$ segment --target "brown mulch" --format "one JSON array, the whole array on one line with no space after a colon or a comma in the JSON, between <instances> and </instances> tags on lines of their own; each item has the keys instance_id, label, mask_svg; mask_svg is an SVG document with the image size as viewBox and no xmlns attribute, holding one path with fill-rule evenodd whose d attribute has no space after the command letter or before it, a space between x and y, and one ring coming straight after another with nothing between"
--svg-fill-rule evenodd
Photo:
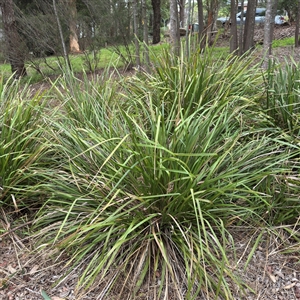
<instances>
[{"instance_id":1,"label":"brown mulch","mask_svg":"<svg viewBox=\"0 0 300 300\"><path fill-rule=\"evenodd\" d=\"M284 230L278 229L280 238L267 232L263 234L257 248L253 251L256 239L261 231L260 229L246 228L233 228L231 232L235 240L235 249L227 249L230 267L234 273L238 274L246 286L242 297L236 284L229 281L234 299L263 300L295 300L300 299L300 246ZM77 291L77 282L80 270L74 269L67 277L66 259L63 255L55 256L45 250L45 253L33 254L31 250L33 247L29 239L20 239L17 232L13 232L0 239L0 300L38 300L43 299L41 292L45 291L53 300L66 300L111 299L113 298L102 295L104 282L96 282L91 291L84 293ZM144 288L139 299L148 299ZM129 299L126 294L121 299ZM209 299L202 296L198 299ZM116 291L115 297L119 296ZM170 300L177 298L169 297Z\"/></svg>"}]
</instances>

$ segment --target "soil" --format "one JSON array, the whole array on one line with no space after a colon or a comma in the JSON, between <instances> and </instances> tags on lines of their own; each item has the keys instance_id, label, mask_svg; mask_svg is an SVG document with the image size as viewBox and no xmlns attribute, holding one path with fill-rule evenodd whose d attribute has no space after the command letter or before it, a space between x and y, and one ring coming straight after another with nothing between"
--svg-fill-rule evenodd
<instances>
[{"instance_id":1,"label":"soil","mask_svg":"<svg viewBox=\"0 0 300 300\"><path fill-rule=\"evenodd\" d=\"M48 253L35 254L32 240L23 234L30 226L30 222L20 221L15 226L3 210L0 214L0 300L43 300L42 291L46 292L52 300L73 299L91 300L96 299L113 299L101 296L101 286L98 282L85 294L80 293L76 288L79 270L74 270L65 278L67 273L66 262L66 257L60 255L56 260ZM300 299L300 246L298 241L281 228L275 230L281 234L274 234L270 231L263 234L261 243L255 249L255 242L262 230L255 228L235 228L230 231L235 241L235 250L228 248L229 265L235 273L239 275L247 286L244 297L239 295L239 289L235 283L229 281L234 299L239 300L245 299L254 300L295 300ZM297 63L300 59L300 50L293 47L273 48L273 56L283 62L292 56ZM274 31L274 38L279 39L294 36L294 26L277 26ZM263 28L257 27L255 34L255 42L260 43L263 39ZM221 43L225 45L229 41L226 33L221 37ZM139 299L150 299L144 293ZM299 235L299 225L289 229L298 230ZM35 85L34 90L41 88L41 86ZM170 296L168 299L177 299Z\"/></svg>"}]
</instances>

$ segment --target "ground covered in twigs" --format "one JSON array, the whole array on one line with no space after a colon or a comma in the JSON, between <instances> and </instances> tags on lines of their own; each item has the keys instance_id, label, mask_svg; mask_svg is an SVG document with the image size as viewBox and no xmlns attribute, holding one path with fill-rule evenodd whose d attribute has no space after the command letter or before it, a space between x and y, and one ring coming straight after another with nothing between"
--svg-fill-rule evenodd
<instances>
[{"instance_id":1,"label":"ground covered in twigs","mask_svg":"<svg viewBox=\"0 0 300 300\"><path fill-rule=\"evenodd\" d=\"M293 237L282 228L274 228L277 232L281 232L281 236L273 235L271 230L267 230L241 227L230 230L235 240L235 250L228 247L227 252L231 268L240 276L246 287L244 296L239 295L241 291L236 289L236 285L232 283L232 292L237 296L233 299L266 300L295 300L300 299L300 249L295 246ZM66 259L63 255L56 261L51 258L51 253L47 253L36 255L32 253L33 246L30 239L22 236L22 228L1 237L0 244L0 300L42 300L42 290L54 300L67 299L80 299L84 300L93 299L113 299L104 296L101 283L97 282L88 293L80 292L76 289L79 269L75 269L67 276ZM141 287L138 299L147 299L147 287ZM157 274L157 281L152 283L152 288L158 287L160 283L160 274ZM169 295L169 299L176 299L176 295ZM124 292L122 299L129 299ZM10 226L2 221L2 227ZM116 298L120 295L115 291ZM292 232L297 228L290 228ZM298 225L298 236L300 229Z\"/></svg>"}]
</instances>

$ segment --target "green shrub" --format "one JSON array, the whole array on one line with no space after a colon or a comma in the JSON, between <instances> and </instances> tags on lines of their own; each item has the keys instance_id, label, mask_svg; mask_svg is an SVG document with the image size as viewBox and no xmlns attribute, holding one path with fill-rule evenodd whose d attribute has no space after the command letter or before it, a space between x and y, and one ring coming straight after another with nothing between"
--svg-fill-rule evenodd
<instances>
[{"instance_id":1,"label":"green shrub","mask_svg":"<svg viewBox=\"0 0 300 300\"><path fill-rule=\"evenodd\" d=\"M177 299L218 298L233 299L229 282L233 279L243 290L243 286L231 271L226 249L234 244L226 226L246 223L256 225L289 221L299 214L295 191L300 182L289 185L285 179L290 172L293 146L254 101L262 96L262 76L249 60L239 60L231 57L213 62L211 53L205 51L204 55L196 54L188 60L175 58L167 54L158 61L157 72L116 81L123 84L117 86L108 80L101 80L97 84L86 81L70 85L63 81L57 82L69 89L58 93L62 105L61 114L55 118L51 117L51 126L48 130L49 143L53 145L56 164L42 175L50 181L42 188L52 195L41 210L36 222L36 229L43 228L40 233L40 242L58 247L70 255L70 267L85 265L78 284L86 288L96 281L103 286L103 297L113 291L121 295L125 290L134 298L143 284L147 285L149 294L167 297L170 292L175 293ZM286 216L279 212L288 205L293 209ZM290 192L290 200L277 194Z\"/></svg>"},{"instance_id":2,"label":"green shrub","mask_svg":"<svg viewBox=\"0 0 300 300\"><path fill-rule=\"evenodd\" d=\"M0 190L0 205L8 205L13 206L17 209L24 207L29 208L28 196L25 195L33 186L37 181L32 170L42 162L42 158L47 148L43 141L43 109L44 101L41 94L32 95L32 93L28 87L21 87L18 82L11 79L6 83L0 82Z\"/></svg>"}]
</instances>

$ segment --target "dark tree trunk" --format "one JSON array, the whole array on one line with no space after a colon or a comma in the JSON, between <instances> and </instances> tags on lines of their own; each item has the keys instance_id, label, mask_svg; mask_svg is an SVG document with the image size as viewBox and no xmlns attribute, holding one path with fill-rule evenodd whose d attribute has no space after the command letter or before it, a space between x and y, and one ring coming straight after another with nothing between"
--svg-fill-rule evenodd
<instances>
[{"instance_id":1,"label":"dark tree trunk","mask_svg":"<svg viewBox=\"0 0 300 300\"><path fill-rule=\"evenodd\" d=\"M241 22L240 27L238 32L239 32L238 38L239 52L239 56L242 56L243 52L243 42L244 28L244 24L243 20L244 14L244 0L241 0Z\"/></svg>"},{"instance_id":2,"label":"dark tree trunk","mask_svg":"<svg viewBox=\"0 0 300 300\"><path fill-rule=\"evenodd\" d=\"M295 36L295 47L299 47L299 33L300 17L300 0L298 1L298 5L296 17L296 21Z\"/></svg>"},{"instance_id":3,"label":"dark tree trunk","mask_svg":"<svg viewBox=\"0 0 300 300\"><path fill-rule=\"evenodd\" d=\"M156 44L160 42L160 32L161 14L161 0L151 0L153 12L153 44Z\"/></svg>"},{"instance_id":4,"label":"dark tree trunk","mask_svg":"<svg viewBox=\"0 0 300 300\"><path fill-rule=\"evenodd\" d=\"M244 32L244 40L243 51L245 52L253 48L254 46L254 35L255 21L256 5L256 1L248 1L246 16Z\"/></svg>"},{"instance_id":5,"label":"dark tree trunk","mask_svg":"<svg viewBox=\"0 0 300 300\"><path fill-rule=\"evenodd\" d=\"M238 4L236 0L231 0L231 12L230 17L231 21L230 32L230 38L231 36L230 43L230 52L236 54L237 54L238 44L237 25L236 19L237 9L237 4Z\"/></svg>"},{"instance_id":6,"label":"dark tree trunk","mask_svg":"<svg viewBox=\"0 0 300 300\"><path fill-rule=\"evenodd\" d=\"M148 33L147 14L147 5L146 0L142 0L142 14L143 32L143 38L145 46L144 49L144 57L146 66L145 67L148 72L149 70L150 61L149 54L149 46Z\"/></svg>"},{"instance_id":7,"label":"dark tree trunk","mask_svg":"<svg viewBox=\"0 0 300 300\"><path fill-rule=\"evenodd\" d=\"M19 78L27 75L25 65L25 49L18 31L14 11L14 5L13 0L0 0L0 5L2 13L2 19L4 32L5 42L5 51L9 61L13 73L15 78Z\"/></svg>"},{"instance_id":8,"label":"dark tree trunk","mask_svg":"<svg viewBox=\"0 0 300 300\"><path fill-rule=\"evenodd\" d=\"M178 5L179 3L179 26L180 28L184 28L185 26L184 27L185 11L185 0L179 0Z\"/></svg>"},{"instance_id":9,"label":"dark tree trunk","mask_svg":"<svg viewBox=\"0 0 300 300\"><path fill-rule=\"evenodd\" d=\"M133 0L132 5L133 3L133 13L134 35L135 51L136 65L139 70L141 64L140 57L140 49L138 35L138 0Z\"/></svg>"},{"instance_id":10,"label":"dark tree trunk","mask_svg":"<svg viewBox=\"0 0 300 300\"><path fill-rule=\"evenodd\" d=\"M201 0L197 0L198 10L198 18L199 30L198 34L200 43L202 43L203 34L204 30L204 24L203 7L203 1Z\"/></svg>"}]
</instances>

